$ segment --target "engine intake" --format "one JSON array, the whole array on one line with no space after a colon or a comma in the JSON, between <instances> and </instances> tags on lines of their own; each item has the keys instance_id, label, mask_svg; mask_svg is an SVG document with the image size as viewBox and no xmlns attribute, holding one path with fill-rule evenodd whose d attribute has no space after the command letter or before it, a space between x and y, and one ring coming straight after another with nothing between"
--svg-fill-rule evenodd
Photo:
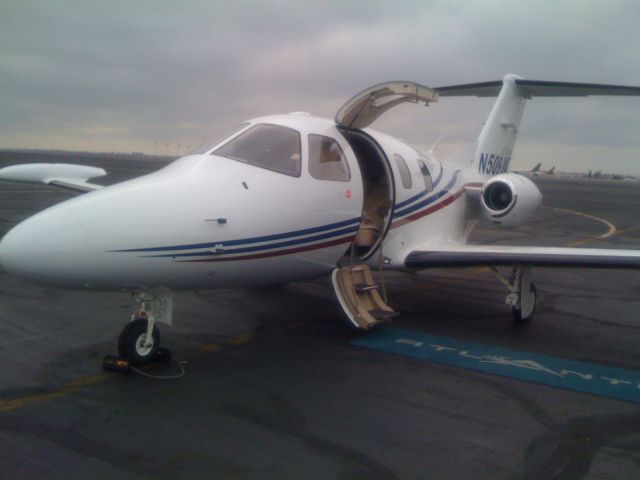
<instances>
[{"instance_id":1,"label":"engine intake","mask_svg":"<svg viewBox=\"0 0 640 480\"><path fill-rule=\"evenodd\" d=\"M508 228L517 227L526 221L541 203L542 196L539 190L533 182L527 178L513 173L507 173L493 177L482 186L481 197L482 208L486 217L495 223Z\"/></svg>"}]
</instances>

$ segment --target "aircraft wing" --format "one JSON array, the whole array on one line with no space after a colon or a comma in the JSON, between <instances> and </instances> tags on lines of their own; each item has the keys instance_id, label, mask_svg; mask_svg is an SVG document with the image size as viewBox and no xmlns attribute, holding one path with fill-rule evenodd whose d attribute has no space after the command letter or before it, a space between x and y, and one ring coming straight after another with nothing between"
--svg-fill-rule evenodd
<instances>
[{"instance_id":1,"label":"aircraft wing","mask_svg":"<svg viewBox=\"0 0 640 480\"><path fill-rule=\"evenodd\" d=\"M101 185L95 184L88 182L89 179L107 175L107 173L104 169L96 167L80 165L53 163L34 163L8 166L0 169L0 180L34 183L43 183L80 192L87 192L97 190L104 187Z\"/></svg>"},{"instance_id":2,"label":"aircraft wing","mask_svg":"<svg viewBox=\"0 0 640 480\"><path fill-rule=\"evenodd\" d=\"M576 96L581 97L593 95L624 95L636 96L640 95L640 87L586 83L564 82L516 79L516 84L531 97L543 97ZM449 96L464 96L493 97L497 96L503 85L503 81L494 81L437 87L433 89L442 97Z\"/></svg>"},{"instance_id":3,"label":"aircraft wing","mask_svg":"<svg viewBox=\"0 0 640 480\"><path fill-rule=\"evenodd\" d=\"M640 250L597 249L585 248L541 247L484 245L454 245L441 247L436 246L420 248L411 252L404 260L406 268L411 269L443 267L507 266L515 265L545 267L627 269L640 269Z\"/></svg>"}]
</instances>

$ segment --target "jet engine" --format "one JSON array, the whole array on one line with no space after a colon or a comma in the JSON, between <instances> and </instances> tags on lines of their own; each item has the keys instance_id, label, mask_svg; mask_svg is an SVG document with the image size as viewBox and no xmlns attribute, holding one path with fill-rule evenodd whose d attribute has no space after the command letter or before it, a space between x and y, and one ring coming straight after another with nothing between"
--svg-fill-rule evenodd
<instances>
[{"instance_id":1,"label":"jet engine","mask_svg":"<svg viewBox=\"0 0 640 480\"><path fill-rule=\"evenodd\" d=\"M483 185L481 192L481 199L482 209L486 217L495 223L508 228L516 227L525 222L541 203L542 196L539 190L531 180L520 175L509 173L505 173L492 178Z\"/></svg>"}]
</instances>

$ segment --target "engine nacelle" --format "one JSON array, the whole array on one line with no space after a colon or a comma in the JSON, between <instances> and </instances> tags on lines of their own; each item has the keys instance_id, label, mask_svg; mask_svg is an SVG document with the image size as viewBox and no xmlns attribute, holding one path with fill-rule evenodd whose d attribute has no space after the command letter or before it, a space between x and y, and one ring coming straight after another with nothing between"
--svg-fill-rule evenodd
<instances>
[{"instance_id":1,"label":"engine nacelle","mask_svg":"<svg viewBox=\"0 0 640 480\"><path fill-rule=\"evenodd\" d=\"M541 203L542 196L536 185L526 177L511 173L505 173L492 178L483 185L481 192L481 202L483 211L486 217L495 223L508 228L512 228L520 225L526 221Z\"/></svg>"}]
</instances>

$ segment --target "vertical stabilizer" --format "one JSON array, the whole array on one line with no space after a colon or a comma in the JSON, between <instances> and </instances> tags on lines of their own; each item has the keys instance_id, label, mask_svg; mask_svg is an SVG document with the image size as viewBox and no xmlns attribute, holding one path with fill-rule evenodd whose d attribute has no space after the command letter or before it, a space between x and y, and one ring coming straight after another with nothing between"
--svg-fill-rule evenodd
<instances>
[{"instance_id":1,"label":"vertical stabilizer","mask_svg":"<svg viewBox=\"0 0 640 480\"><path fill-rule=\"evenodd\" d=\"M530 98L522 91L515 81L521 77L514 75L508 75L504 77L502 87L477 142L477 148L470 168L486 176L491 176L506 172L508 169L524 108L526 98Z\"/></svg>"}]
</instances>

